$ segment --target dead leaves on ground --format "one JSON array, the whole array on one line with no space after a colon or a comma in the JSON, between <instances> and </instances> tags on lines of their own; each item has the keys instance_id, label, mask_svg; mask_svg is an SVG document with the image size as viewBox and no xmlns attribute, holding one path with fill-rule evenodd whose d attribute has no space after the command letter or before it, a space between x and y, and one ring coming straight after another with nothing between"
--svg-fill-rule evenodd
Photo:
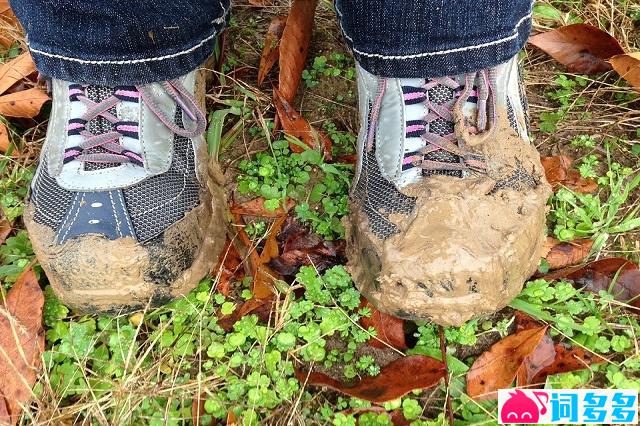
<instances>
[{"instance_id":1,"label":"dead leaves on ground","mask_svg":"<svg viewBox=\"0 0 640 426\"><path fill-rule=\"evenodd\" d=\"M313 265L320 273L329 268L346 262L346 242L342 240L326 240L311 231L292 216L289 216L284 223L278 238L280 245L280 255L271 260L270 266L273 270L286 277L293 278L302 266Z\"/></svg>"},{"instance_id":2,"label":"dead leaves on ground","mask_svg":"<svg viewBox=\"0 0 640 426\"><path fill-rule=\"evenodd\" d=\"M21 84L25 81L31 83L29 79L35 72L35 66L29 53L24 53L8 62L0 65L0 100L0 115L7 117L32 118L38 115L44 103L49 100L49 96L38 87L23 88L29 86ZM5 124L0 123L0 153L8 152L10 142L8 131ZM21 90L12 91L13 87Z\"/></svg>"},{"instance_id":3,"label":"dead leaves on ground","mask_svg":"<svg viewBox=\"0 0 640 426\"><path fill-rule=\"evenodd\" d=\"M623 54L624 51L616 39L604 31L590 25L581 23L561 27L554 30L536 35L530 38L529 42L544 51L562 64L566 66L569 72L588 74L608 71L612 69L610 64L606 61L613 56Z\"/></svg>"},{"instance_id":4,"label":"dead leaves on ground","mask_svg":"<svg viewBox=\"0 0 640 426\"><path fill-rule=\"evenodd\" d=\"M352 383L343 383L323 373L315 372L304 372L296 369L296 376L301 383L328 387L344 394L376 403L381 403L399 398L416 389L427 389L437 384L446 374L444 364L436 359L421 355L413 355L399 358L383 367L377 376L368 376Z\"/></svg>"},{"instance_id":5,"label":"dead leaves on ground","mask_svg":"<svg viewBox=\"0 0 640 426\"><path fill-rule=\"evenodd\" d=\"M279 89L284 100L291 103L295 97L305 64L312 35L315 12L317 4L317 0L294 0L289 13L282 37L279 50L279 63L280 67L279 80Z\"/></svg>"},{"instance_id":6,"label":"dead leaves on ground","mask_svg":"<svg viewBox=\"0 0 640 426\"><path fill-rule=\"evenodd\" d=\"M497 397L497 390L510 387L518 372L528 356L532 354L542 340L546 333L548 327L544 326L538 328L523 330L508 336L496 343L476 360L467 374L467 392L471 397L481 399Z\"/></svg>"},{"instance_id":7,"label":"dead leaves on ground","mask_svg":"<svg viewBox=\"0 0 640 426\"><path fill-rule=\"evenodd\" d=\"M637 90L640 90L640 52L633 52L635 53L623 54L612 57L609 61L615 71L633 87Z\"/></svg>"},{"instance_id":8,"label":"dead leaves on ground","mask_svg":"<svg viewBox=\"0 0 640 426\"><path fill-rule=\"evenodd\" d=\"M588 239L577 239L570 242L563 242L551 237L547 237L545 248L546 253L543 257L547 261L549 270L555 270L582 263L587 258L595 241Z\"/></svg>"},{"instance_id":9,"label":"dead leaves on ground","mask_svg":"<svg viewBox=\"0 0 640 426\"><path fill-rule=\"evenodd\" d=\"M616 300L627 303L636 308L640 309L640 269L638 265L624 258L608 258L594 261L582 266L565 268L554 272L543 277L548 280L555 280L562 279L573 282L575 286L583 288L596 294L603 290L610 292Z\"/></svg>"},{"instance_id":10,"label":"dead leaves on ground","mask_svg":"<svg viewBox=\"0 0 640 426\"><path fill-rule=\"evenodd\" d=\"M4 407L0 403L0 423L16 424L19 418L22 406L29 403L32 393L31 388L35 383L38 370L41 365L41 355L44 349L44 331L42 323L42 314L44 302L44 297L34 273L31 269L27 269L20 276L17 281L8 293L4 302L0 304L0 402L4 402Z\"/></svg>"},{"instance_id":11,"label":"dead leaves on ground","mask_svg":"<svg viewBox=\"0 0 640 426\"><path fill-rule=\"evenodd\" d=\"M596 27L586 24L581 23L564 26L547 32L538 34L530 38L529 42L551 56L557 61L566 67L569 72L584 74L599 73L614 70L634 88L640 91L640 52L626 53L618 41L608 33Z\"/></svg>"},{"instance_id":12,"label":"dead leaves on ground","mask_svg":"<svg viewBox=\"0 0 640 426\"><path fill-rule=\"evenodd\" d=\"M287 20L287 16L275 16L270 23L265 39L264 46L261 56L257 80L258 85L261 86L265 78L277 61L280 53L279 46Z\"/></svg>"},{"instance_id":13,"label":"dead leaves on ground","mask_svg":"<svg viewBox=\"0 0 640 426\"><path fill-rule=\"evenodd\" d=\"M315 128L293 108L279 90L274 89L273 101L279 118L285 133L298 139L304 143L309 148L322 150L325 160L331 160L331 152L332 144L330 138L323 132ZM303 152L306 148L298 145L293 142L289 145L292 151L298 153Z\"/></svg>"},{"instance_id":14,"label":"dead leaves on ground","mask_svg":"<svg viewBox=\"0 0 640 426\"><path fill-rule=\"evenodd\" d=\"M405 321L399 318L381 312L371 304L363 297L361 301L361 307L368 307L371 311L370 317L361 317L360 324L367 330L370 326L376 330L376 336L369 339L367 343L371 346L383 349L389 346L401 351L408 349L408 347L405 336L404 325Z\"/></svg>"},{"instance_id":15,"label":"dead leaves on ground","mask_svg":"<svg viewBox=\"0 0 640 426\"><path fill-rule=\"evenodd\" d=\"M562 343L554 343L548 332L549 327L517 311L516 316L517 331L496 343L476 360L467 374L467 392L471 397L479 400L496 398L498 389L509 388L514 381L520 387L544 384L549 375L581 370L587 368L592 363L599 363L607 360L581 348L572 348Z\"/></svg>"},{"instance_id":16,"label":"dead leaves on ground","mask_svg":"<svg viewBox=\"0 0 640 426\"><path fill-rule=\"evenodd\" d=\"M581 176L579 172L571 167L573 160L566 156L554 156L550 157L542 157L541 160L547 180L555 192L563 186L575 192L584 193L591 193L596 191L598 187L596 182L590 179L586 179Z\"/></svg>"},{"instance_id":17,"label":"dead leaves on ground","mask_svg":"<svg viewBox=\"0 0 640 426\"><path fill-rule=\"evenodd\" d=\"M317 0L295 0L287 17L277 16L271 21L265 39L264 46L258 71L258 85L262 84L266 76L274 65L279 61L279 68L278 87L274 89L273 101L275 106L278 119L285 133L298 139L305 145L314 149L321 150L327 160L331 159L331 142L327 135L315 128L292 106L301 80L313 31L313 25ZM291 142L290 147L293 152L302 152L306 148Z\"/></svg>"}]
</instances>

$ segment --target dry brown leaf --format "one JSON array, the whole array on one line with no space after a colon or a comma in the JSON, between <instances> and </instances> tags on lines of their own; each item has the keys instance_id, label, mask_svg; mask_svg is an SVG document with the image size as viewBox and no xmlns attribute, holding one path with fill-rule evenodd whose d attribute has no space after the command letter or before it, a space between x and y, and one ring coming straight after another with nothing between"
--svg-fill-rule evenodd
<instances>
[{"instance_id":1,"label":"dry brown leaf","mask_svg":"<svg viewBox=\"0 0 640 426\"><path fill-rule=\"evenodd\" d=\"M0 34L0 43L3 47L8 48L15 42L20 33L18 22L7 0L0 0L0 21L3 25L3 30ZM6 28L8 24L9 28Z\"/></svg>"},{"instance_id":2,"label":"dry brown leaf","mask_svg":"<svg viewBox=\"0 0 640 426\"><path fill-rule=\"evenodd\" d=\"M0 14L4 14L11 11L11 8L8 0L0 0Z\"/></svg>"},{"instance_id":3,"label":"dry brown leaf","mask_svg":"<svg viewBox=\"0 0 640 426\"><path fill-rule=\"evenodd\" d=\"M0 221L0 245L2 245L12 230L12 224L5 218L1 218Z\"/></svg>"},{"instance_id":4,"label":"dry brown leaf","mask_svg":"<svg viewBox=\"0 0 640 426\"><path fill-rule=\"evenodd\" d=\"M573 282L576 286L592 292L596 294L603 290L608 291L618 300L629 304L640 309L640 267L636 264L624 258L607 258L594 261L581 266L564 268L544 276L543 278L549 281L553 280L564 279Z\"/></svg>"},{"instance_id":5,"label":"dry brown leaf","mask_svg":"<svg viewBox=\"0 0 640 426\"><path fill-rule=\"evenodd\" d=\"M12 421L16 423L20 415L20 407L28 403L32 395L31 389L36 380L38 370L41 365L41 355L44 349L44 331L42 323L42 314L44 302L44 297L34 273L31 269L27 269L19 277L15 284L8 293L5 301L0 306L0 387L5 398L7 409Z\"/></svg>"},{"instance_id":6,"label":"dry brown leaf","mask_svg":"<svg viewBox=\"0 0 640 426\"><path fill-rule=\"evenodd\" d=\"M279 44L283 34L288 16L275 16L270 23L265 40L260 62L257 81L259 86L263 83L264 79L278 59L279 55Z\"/></svg>"},{"instance_id":7,"label":"dry brown leaf","mask_svg":"<svg viewBox=\"0 0 640 426\"><path fill-rule=\"evenodd\" d=\"M202 418L206 413L204 406L206 401L206 393L202 392L198 397L193 399L192 406L192 418L194 426L216 426L217 422L215 418L206 424L202 422Z\"/></svg>"},{"instance_id":8,"label":"dry brown leaf","mask_svg":"<svg viewBox=\"0 0 640 426\"><path fill-rule=\"evenodd\" d=\"M550 157L542 157L541 160L545 172L545 176L555 192L563 186L573 191L581 193L591 193L596 191L598 187L596 182L590 179L582 178L577 170L571 168L572 159L566 156L554 156Z\"/></svg>"},{"instance_id":9,"label":"dry brown leaf","mask_svg":"<svg viewBox=\"0 0 640 426\"><path fill-rule=\"evenodd\" d=\"M528 384L541 384L545 383L547 376L557 374L587 369L590 364L595 363L603 363L608 360L599 356L582 348L578 347L573 348L562 343L554 344L554 351L555 355L553 360L543 368L539 369L536 375L529 380Z\"/></svg>"},{"instance_id":10,"label":"dry brown leaf","mask_svg":"<svg viewBox=\"0 0 640 426\"><path fill-rule=\"evenodd\" d=\"M0 391L0 425L9 424L11 423L11 419L5 401L2 391Z\"/></svg>"},{"instance_id":11,"label":"dry brown leaf","mask_svg":"<svg viewBox=\"0 0 640 426\"><path fill-rule=\"evenodd\" d=\"M314 18L317 0L294 0L289 14L279 47L279 62L280 66L279 81L279 89L284 99L290 104L295 97L303 72L313 31Z\"/></svg>"},{"instance_id":12,"label":"dry brown leaf","mask_svg":"<svg viewBox=\"0 0 640 426\"><path fill-rule=\"evenodd\" d=\"M547 334L545 334L536 348L530 355L526 357L523 363L518 370L516 384L520 387L526 386L532 383L534 377L544 369L553 363L556 356L553 339Z\"/></svg>"},{"instance_id":13,"label":"dry brown leaf","mask_svg":"<svg viewBox=\"0 0 640 426\"><path fill-rule=\"evenodd\" d=\"M301 383L328 387L344 394L376 403L381 403L396 399L414 390L430 388L438 383L446 374L446 370L442 362L427 356L416 355L402 357L384 366L377 376L368 376L361 380L351 383L343 383L323 373L313 371L308 373L296 369L296 376Z\"/></svg>"},{"instance_id":14,"label":"dry brown leaf","mask_svg":"<svg viewBox=\"0 0 640 426\"><path fill-rule=\"evenodd\" d=\"M466 377L468 395L476 399L487 399L497 397L497 390L509 387L516 377L519 370L528 356L532 354L545 335L548 326L523 330L506 337L494 344L491 348L476 359Z\"/></svg>"},{"instance_id":15,"label":"dry brown leaf","mask_svg":"<svg viewBox=\"0 0 640 426\"><path fill-rule=\"evenodd\" d=\"M282 279L281 275L271 269L268 265L271 260L279 256L279 248L277 240L277 236L282 226L286 219L286 216L282 216L275 221L271 228L270 234L265 242L264 246L259 258L259 262L256 266L256 271L253 284L252 291L254 298L262 299L271 297L273 294L273 281Z\"/></svg>"},{"instance_id":16,"label":"dry brown leaf","mask_svg":"<svg viewBox=\"0 0 640 426\"><path fill-rule=\"evenodd\" d=\"M637 90L640 90L640 52L635 52L633 53L617 55L610 58L609 61L615 71L633 87Z\"/></svg>"},{"instance_id":17,"label":"dry brown leaf","mask_svg":"<svg viewBox=\"0 0 640 426\"><path fill-rule=\"evenodd\" d=\"M4 123L0 123L0 153L6 153L8 150L10 145L10 141L7 128L5 124Z\"/></svg>"},{"instance_id":18,"label":"dry brown leaf","mask_svg":"<svg viewBox=\"0 0 640 426\"><path fill-rule=\"evenodd\" d=\"M299 139L308 146L315 149L321 148L327 161L331 160L331 151L332 143L328 136L323 132L314 128L311 124L296 111L277 89L274 89L274 95L273 100L284 131L288 134ZM294 152L299 153L304 151L304 148L292 143L289 148Z\"/></svg>"},{"instance_id":19,"label":"dry brown leaf","mask_svg":"<svg viewBox=\"0 0 640 426\"><path fill-rule=\"evenodd\" d=\"M370 317L361 317L360 324L366 329L373 327L376 331L376 336L369 339L367 343L371 346L383 349L390 346L402 351L408 349L405 338L404 327L404 320L381 312L371 304L362 296L360 308L368 307L372 313Z\"/></svg>"},{"instance_id":20,"label":"dry brown leaf","mask_svg":"<svg viewBox=\"0 0 640 426\"><path fill-rule=\"evenodd\" d=\"M1 96L0 97L0 114L5 116L14 117L32 118L38 115L43 104L49 100L49 96L39 88L32 88L26 90Z\"/></svg>"},{"instance_id":21,"label":"dry brown leaf","mask_svg":"<svg viewBox=\"0 0 640 426\"><path fill-rule=\"evenodd\" d=\"M560 63L566 66L569 72L588 74L610 71L612 66L606 61L613 56L623 54L624 51L617 40L606 32L587 24L573 24L533 36L529 40L529 42L544 51Z\"/></svg>"},{"instance_id":22,"label":"dry brown leaf","mask_svg":"<svg viewBox=\"0 0 640 426\"><path fill-rule=\"evenodd\" d=\"M27 77L36 71L35 65L29 53L25 52L7 63L0 65L0 94L4 93L9 88L19 81Z\"/></svg>"},{"instance_id":23,"label":"dry brown leaf","mask_svg":"<svg viewBox=\"0 0 640 426\"><path fill-rule=\"evenodd\" d=\"M216 285L216 290L224 296L229 296L231 293L231 282L232 278L236 281L240 281L244 276L244 270L242 267L242 259L234 243L227 238L225 245L220 255L218 264L211 274L213 276L220 276Z\"/></svg>"},{"instance_id":24,"label":"dry brown leaf","mask_svg":"<svg viewBox=\"0 0 640 426\"><path fill-rule=\"evenodd\" d=\"M569 242L561 242L554 238L548 236L546 245L549 249L544 257L548 263L550 271L578 264L584 261L587 257L593 245L594 241L589 239L579 239Z\"/></svg>"}]
</instances>

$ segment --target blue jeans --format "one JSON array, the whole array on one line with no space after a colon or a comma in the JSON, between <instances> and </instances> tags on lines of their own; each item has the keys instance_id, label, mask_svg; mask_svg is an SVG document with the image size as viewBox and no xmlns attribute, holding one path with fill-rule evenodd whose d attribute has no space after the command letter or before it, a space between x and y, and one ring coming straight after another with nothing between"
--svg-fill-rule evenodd
<instances>
[{"instance_id":1,"label":"blue jeans","mask_svg":"<svg viewBox=\"0 0 640 426\"><path fill-rule=\"evenodd\" d=\"M11 0L12 7L25 29L32 55L41 73L56 78L84 84L118 85L141 84L170 79L184 74L198 67L212 53L217 35L224 27L229 16L230 0ZM345 38L359 63L371 73L390 77L437 77L479 70L505 62L516 54L525 43L531 28L531 0L336 0L336 9Z\"/></svg>"}]
</instances>

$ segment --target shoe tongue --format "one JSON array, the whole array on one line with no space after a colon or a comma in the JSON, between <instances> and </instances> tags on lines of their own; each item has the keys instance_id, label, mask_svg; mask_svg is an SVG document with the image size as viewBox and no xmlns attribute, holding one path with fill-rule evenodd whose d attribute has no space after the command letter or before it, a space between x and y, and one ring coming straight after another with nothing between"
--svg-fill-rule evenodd
<instances>
[{"instance_id":1,"label":"shoe tongue","mask_svg":"<svg viewBox=\"0 0 640 426\"><path fill-rule=\"evenodd\" d=\"M86 129L90 132L95 135L113 131L115 130L115 125L103 117L99 116L89 121L86 125ZM98 103L112 96L115 92L115 88L103 86L97 86L91 85L86 87L86 96L93 101ZM84 169L88 171L98 170L120 166L120 163L102 163L84 162ZM100 147L96 147L87 150L87 153L106 153L108 151ZM117 114L115 106L108 111L108 112L114 115Z\"/></svg>"},{"instance_id":2,"label":"shoe tongue","mask_svg":"<svg viewBox=\"0 0 640 426\"><path fill-rule=\"evenodd\" d=\"M413 167L403 171L398 181L399 188L412 184L417 183L424 177L436 174L447 175L457 177L462 177L462 172L444 170L440 171L424 170L418 167ZM439 84L428 90L428 97L430 102L440 105L444 105L455 99L460 93L449 87L442 84ZM423 121L429 112L425 103L405 104L406 121ZM442 118L438 118L428 124L428 131L443 137L454 132L454 122ZM454 163L460 162L458 157L444 150L437 150L422 157L427 160ZM417 151L426 145L425 140L418 136L416 137L406 137L404 151L405 156ZM476 98L472 96L463 106L463 115L474 122L477 111ZM400 79L400 85L411 87L424 87L429 81L424 79ZM464 85L464 75L453 79Z\"/></svg>"}]
</instances>

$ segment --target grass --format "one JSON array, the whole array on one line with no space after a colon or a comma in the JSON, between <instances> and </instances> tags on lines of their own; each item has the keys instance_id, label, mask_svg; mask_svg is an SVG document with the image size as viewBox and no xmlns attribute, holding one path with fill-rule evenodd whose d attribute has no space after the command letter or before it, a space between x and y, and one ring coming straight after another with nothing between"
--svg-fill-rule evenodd
<instances>
[{"instance_id":1,"label":"grass","mask_svg":"<svg viewBox=\"0 0 640 426\"><path fill-rule=\"evenodd\" d=\"M313 365L342 380L378 375L385 363L402 355L390 349L374 350L364 344L376 331L362 328L357 320L371 311L359 307L360 297L344 267L338 266L320 274L312 267L303 268L292 283L278 283L279 298L270 320L260 323L255 315L247 315L228 329L223 320L238 304L251 297L250 279L240 280L227 298L215 291L220 275L207 278L187 297L162 308L126 316L109 317L76 315L63 306L46 286L44 370L34 390L36 397L26 410L20 424L173 425L193 424L192 406L200 407L202 425L233 418L242 424L356 425L353 412L372 407L368 402L302 384L295 377L295 368ZM621 256L640 261L638 207L640 105L635 94L613 75L581 76L568 74L538 51L526 49L522 57L531 105L534 142L543 155L567 154L575 159L583 176L597 179L600 190L591 197L560 190L550 201L549 232L564 241L584 236L598 240L591 258ZM207 139L211 150L225 166L227 181L239 197L265 196L265 209L275 209L288 198L296 201L295 215L328 239L343 237L340 218L346 214L346 199L352 167L338 163L326 164L314 150L292 155L284 136L271 137L273 111L268 83L262 88L254 86L263 34L272 15L286 13L286 1L260 10L239 1L228 34L228 47L220 85L208 92L210 112ZM564 282L530 281L510 309L445 330L451 386L417 391L382 406L385 410L398 410L415 426L445 425L445 394L450 393L457 425L496 424L496 401L475 402L465 394L465 374L476 357L496 341L513 331L513 307L549 321L555 339L607 356L608 362L579 372L549 376L546 386L556 388L597 387L640 388L639 318L608 293L590 294ZM310 57L296 105L314 125L325 130L334 143L334 158L353 154L357 127L353 62L339 36L329 2L321 2ZM0 278L3 290L10 287L21 270L34 260L30 244L20 222L24 200L46 125L12 124L12 136L23 154L18 158L0 157L0 207L16 228L0 249ZM536 28L542 29L573 22L589 22L611 31L629 50L640 48L637 26L640 19L640 7L632 2L540 1L536 7ZM410 334L413 346L407 353L441 357L438 329L431 323L415 323ZM271 226L267 221L250 221L246 229L257 247ZM389 425L388 415L370 411L359 416L359 425Z\"/></svg>"}]
</instances>

